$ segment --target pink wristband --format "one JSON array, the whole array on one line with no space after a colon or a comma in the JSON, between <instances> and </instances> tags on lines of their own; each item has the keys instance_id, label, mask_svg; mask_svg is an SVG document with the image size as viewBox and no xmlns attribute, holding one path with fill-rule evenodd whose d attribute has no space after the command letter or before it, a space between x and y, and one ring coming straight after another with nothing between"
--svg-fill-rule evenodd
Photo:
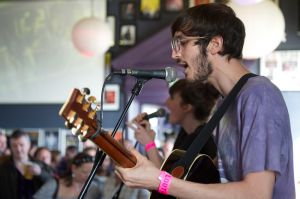
<instances>
[{"instance_id":1,"label":"pink wristband","mask_svg":"<svg viewBox=\"0 0 300 199\"><path fill-rule=\"evenodd\" d=\"M154 147L156 147L156 145L154 141L152 141L148 143L145 145L145 150L147 151Z\"/></svg>"},{"instance_id":2,"label":"pink wristband","mask_svg":"<svg viewBox=\"0 0 300 199\"><path fill-rule=\"evenodd\" d=\"M159 189L158 187L158 192L165 195L168 195L168 190L171 183L172 177L173 176L168 173L164 171L161 171L159 178L160 182Z\"/></svg>"}]
</instances>

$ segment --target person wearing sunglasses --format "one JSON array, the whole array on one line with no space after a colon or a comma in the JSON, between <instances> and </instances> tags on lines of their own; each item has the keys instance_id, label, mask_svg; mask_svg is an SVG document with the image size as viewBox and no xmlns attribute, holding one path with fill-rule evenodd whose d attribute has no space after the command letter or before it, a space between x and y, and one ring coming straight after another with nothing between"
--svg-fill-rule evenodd
<instances>
[{"instance_id":1,"label":"person wearing sunglasses","mask_svg":"<svg viewBox=\"0 0 300 199\"><path fill-rule=\"evenodd\" d=\"M130 150L137 157L137 164L132 168L126 168L116 167L117 173L127 186L139 187L156 190L163 195L170 195L178 198L213 199L221 198L248 199L258 198L269 199L295 199L295 189L293 163L293 148L289 114L281 92L268 78L260 76L256 76L248 79L228 108L214 131L215 139L218 150L218 170L224 183L215 183L207 184L191 182L174 177L170 173L161 171L150 161L135 150ZM172 58L183 67L186 78L191 81L201 81L210 83L218 90L223 97L222 102L242 77L250 73L242 63L242 53L245 36L245 29L244 25L231 8L224 4L218 3L209 3L189 8L180 14L172 25Z\"/></svg>"},{"instance_id":2,"label":"person wearing sunglasses","mask_svg":"<svg viewBox=\"0 0 300 199\"><path fill-rule=\"evenodd\" d=\"M47 198L60 199L76 199L79 195L82 188L93 166L94 158L86 153L78 153L72 160L70 165L68 166L68 170L64 176L49 181L45 184L37 191L33 197L35 199L43 199ZM85 198L90 199L98 199L102 194L100 188L96 184L92 182L87 193Z\"/></svg>"}]
</instances>

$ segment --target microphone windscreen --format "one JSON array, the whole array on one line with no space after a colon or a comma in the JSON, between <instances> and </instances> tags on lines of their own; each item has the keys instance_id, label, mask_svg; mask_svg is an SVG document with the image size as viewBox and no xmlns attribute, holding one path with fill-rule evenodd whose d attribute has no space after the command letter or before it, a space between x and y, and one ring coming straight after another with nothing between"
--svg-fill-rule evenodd
<instances>
[{"instance_id":1,"label":"microphone windscreen","mask_svg":"<svg viewBox=\"0 0 300 199\"><path fill-rule=\"evenodd\" d=\"M145 116L144 119L148 120L152 118L159 117L163 117L167 114L166 113L165 109L161 108L157 110L157 111Z\"/></svg>"},{"instance_id":2,"label":"microphone windscreen","mask_svg":"<svg viewBox=\"0 0 300 199\"><path fill-rule=\"evenodd\" d=\"M177 72L175 68L173 67L166 67L165 69L166 73L166 77L165 78L168 83L170 83L176 80L177 78Z\"/></svg>"}]
</instances>

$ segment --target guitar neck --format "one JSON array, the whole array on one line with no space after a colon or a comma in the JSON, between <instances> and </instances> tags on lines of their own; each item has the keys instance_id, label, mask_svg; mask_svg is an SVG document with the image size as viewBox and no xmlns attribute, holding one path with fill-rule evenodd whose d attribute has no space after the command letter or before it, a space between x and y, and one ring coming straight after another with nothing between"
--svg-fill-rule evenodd
<instances>
[{"instance_id":1,"label":"guitar neck","mask_svg":"<svg viewBox=\"0 0 300 199\"><path fill-rule=\"evenodd\" d=\"M122 145L107 133L101 133L93 139L91 139L94 143L100 147L108 156L110 156L113 161L120 166L126 168L131 168L135 166L137 161L134 155L133 155Z\"/></svg>"}]
</instances>

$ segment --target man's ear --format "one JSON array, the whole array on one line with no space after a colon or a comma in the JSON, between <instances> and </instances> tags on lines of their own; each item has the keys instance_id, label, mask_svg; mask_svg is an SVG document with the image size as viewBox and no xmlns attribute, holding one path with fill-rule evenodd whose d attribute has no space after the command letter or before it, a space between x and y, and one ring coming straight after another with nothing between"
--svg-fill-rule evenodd
<instances>
[{"instance_id":1,"label":"man's ear","mask_svg":"<svg viewBox=\"0 0 300 199\"><path fill-rule=\"evenodd\" d=\"M188 104L183 104L183 108L185 112L188 112L192 110L193 108L193 106L192 105L187 103Z\"/></svg>"},{"instance_id":2,"label":"man's ear","mask_svg":"<svg viewBox=\"0 0 300 199\"><path fill-rule=\"evenodd\" d=\"M212 38L207 47L207 51L214 55L215 54L216 54L221 51L222 51L223 47L223 38L220 36L216 36Z\"/></svg>"}]
</instances>

